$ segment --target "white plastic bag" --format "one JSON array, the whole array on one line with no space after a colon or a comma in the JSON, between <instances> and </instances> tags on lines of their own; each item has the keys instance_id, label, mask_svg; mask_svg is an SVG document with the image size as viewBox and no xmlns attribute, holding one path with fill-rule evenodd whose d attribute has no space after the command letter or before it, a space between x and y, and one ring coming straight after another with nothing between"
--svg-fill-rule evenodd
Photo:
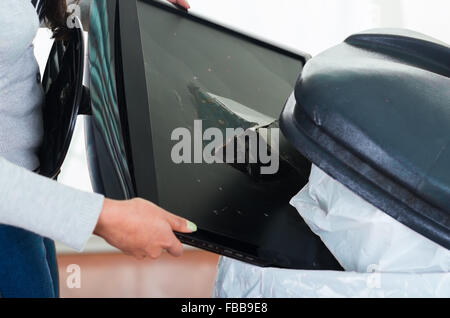
<instances>
[{"instance_id":1,"label":"white plastic bag","mask_svg":"<svg viewBox=\"0 0 450 318\"><path fill-rule=\"evenodd\" d=\"M268 298L277 297L281 298L324 297L336 297L340 298L349 297L450 297L450 273L424 273L420 274L402 273L364 273L329 271L290 270L274 268L263 268L222 257L219 263L213 297L228 298Z\"/></svg>"},{"instance_id":2,"label":"white plastic bag","mask_svg":"<svg viewBox=\"0 0 450 318\"><path fill-rule=\"evenodd\" d=\"M382 272L423 273L428 272L448 272L450 268L450 251L426 238L402 224L364 200L315 166L313 165L308 185L299 192L290 202L298 211L308 225L322 240L346 271L367 272L377 271Z\"/></svg>"}]
</instances>

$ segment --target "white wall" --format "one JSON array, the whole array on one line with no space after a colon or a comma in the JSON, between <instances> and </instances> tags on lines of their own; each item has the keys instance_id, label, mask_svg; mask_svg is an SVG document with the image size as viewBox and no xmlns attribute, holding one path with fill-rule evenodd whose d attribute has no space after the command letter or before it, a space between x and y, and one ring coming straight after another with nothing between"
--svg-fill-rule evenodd
<instances>
[{"instance_id":1,"label":"white wall","mask_svg":"<svg viewBox=\"0 0 450 318\"><path fill-rule=\"evenodd\" d=\"M421 32L439 39L450 44L450 1L446 0L296 0L190 0L192 11L265 38L314 55L342 41L350 34L367 29L379 27L402 27ZM60 182L85 190L91 190L87 169L84 149L82 121L78 121L72 144L60 178ZM36 55L43 68L51 44L48 31L41 29L35 41Z\"/></svg>"},{"instance_id":2,"label":"white wall","mask_svg":"<svg viewBox=\"0 0 450 318\"><path fill-rule=\"evenodd\" d=\"M445 42L450 43L450 1L445 0L305 0L190 0L193 11L212 17L216 20L240 27L253 33L258 34L312 54L316 54L342 41L350 34L367 29L379 27L402 27L421 32L440 39Z\"/></svg>"}]
</instances>

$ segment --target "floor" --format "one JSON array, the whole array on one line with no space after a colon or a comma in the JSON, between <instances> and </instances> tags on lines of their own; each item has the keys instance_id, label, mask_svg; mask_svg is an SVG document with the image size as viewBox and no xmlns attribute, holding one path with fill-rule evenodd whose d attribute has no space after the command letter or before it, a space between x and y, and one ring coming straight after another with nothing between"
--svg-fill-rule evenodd
<instances>
[{"instance_id":1,"label":"floor","mask_svg":"<svg viewBox=\"0 0 450 318\"><path fill-rule=\"evenodd\" d=\"M85 297L89 298L104 297L187 297L210 297L213 289L218 259L217 255L194 249L184 251L183 257L175 258L166 253L158 260L148 260L138 261L131 257L116 253L78 254L62 255L58 256L60 275L61 297L66 298L74 298ZM76 264L80 270L79 280L74 279L74 273L72 264ZM81 283L77 286L78 281Z\"/></svg>"}]
</instances>

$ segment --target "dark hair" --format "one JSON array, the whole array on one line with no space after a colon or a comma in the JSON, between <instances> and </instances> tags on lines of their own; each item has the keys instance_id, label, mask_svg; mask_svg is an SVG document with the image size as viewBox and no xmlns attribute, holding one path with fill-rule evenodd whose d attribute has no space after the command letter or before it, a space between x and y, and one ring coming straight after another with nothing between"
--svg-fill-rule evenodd
<instances>
[{"instance_id":1,"label":"dark hair","mask_svg":"<svg viewBox=\"0 0 450 318\"><path fill-rule=\"evenodd\" d=\"M70 15L72 13L67 11L67 4L66 0L41 0L42 4L42 8L40 16L44 21L47 26L51 29L53 33L53 37L56 39L63 39L67 38L70 30L67 25L67 19ZM79 3L79 0L74 2Z\"/></svg>"}]
</instances>

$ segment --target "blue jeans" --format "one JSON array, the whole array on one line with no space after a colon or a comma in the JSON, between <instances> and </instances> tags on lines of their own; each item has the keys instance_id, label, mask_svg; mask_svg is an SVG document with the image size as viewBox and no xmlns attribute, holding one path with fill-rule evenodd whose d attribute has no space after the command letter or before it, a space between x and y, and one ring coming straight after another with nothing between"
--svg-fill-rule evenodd
<instances>
[{"instance_id":1,"label":"blue jeans","mask_svg":"<svg viewBox=\"0 0 450 318\"><path fill-rule=\"evenodd\" d=\"M58 272L54 242L51 240L32 233L22 229L4 225L0 225L0 297L22 298L23 297L51 298L58 297L59 293L59 285Z\"/></svg>"}]
</instances>

